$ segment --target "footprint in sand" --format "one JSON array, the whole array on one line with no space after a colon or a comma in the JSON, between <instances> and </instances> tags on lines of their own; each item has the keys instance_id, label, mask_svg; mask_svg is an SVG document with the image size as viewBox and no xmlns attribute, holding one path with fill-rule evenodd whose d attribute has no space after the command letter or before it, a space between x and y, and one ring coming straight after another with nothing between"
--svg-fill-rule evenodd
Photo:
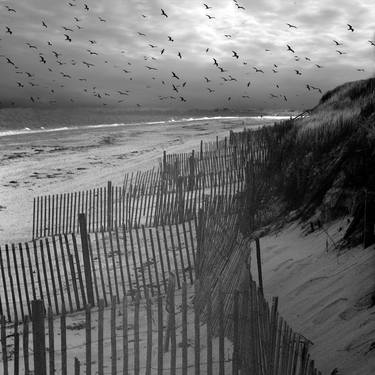
<instances>
[{"instance_id":1,"label":"footprint in sand","mask_svg":"<svg viewBox=\"0 0 375 375\"><path fill-rule=\"evenodd\" d=\"M346 298L339 298L334 301L323 308L316 314L315 313L315 317L312 321L313 324L315 324L319 325L333 317L334 317L345 307L346 307L348 299Z\"/></svg>"},{"instance_id":2,"label":"footprint in sand","mask_svg":"<svg viewBox=\"0 0 375 375\"><path fill-rule=\"evenodd\" d=\"M357 315L359 311L365 310L371 307L372 303L372 293L369 293L364 296L358 299L355 304L341 313L339 315L340 318L347 321L351 320L353 317Z\"/></svg>"},{"instance_id":3,"label":"footprint in sand","mask_svg":"<svg viewBox=\"0 0 375 375\"><path fill-rule=\"evenodd\" d=\"M321 276L323 277L318 277L310 279L299 286L290 292L292 293L296 296L300 295L302 293L306 293L306 290L310 288L315 288L319 289L321 288L320 281L326 280L329 277L325 276Z\"/></svg>"}]
</instances>

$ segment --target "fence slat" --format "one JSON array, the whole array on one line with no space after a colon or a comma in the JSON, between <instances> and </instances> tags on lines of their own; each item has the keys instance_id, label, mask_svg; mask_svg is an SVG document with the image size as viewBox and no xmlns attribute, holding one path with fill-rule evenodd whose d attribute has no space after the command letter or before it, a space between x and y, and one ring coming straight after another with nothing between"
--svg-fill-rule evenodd
<instances>
[{"instance_id":1,"label":"fence slat","mask_svg":"<svg viewBox=\"0 0 375 375\"><path fill-rule=\"evenodd\" d=\"M145 374L147 375L151 375L151 370L152 362L151 364L152 356L152 317L151 302L148 290L147 292L146 301L146 306L147 328L147 337L146 364L146 369Z\"/></svg>"},{"instance_id":2,"label":"fence slat","mask_svg":"<svg viewBox=\"0 0 375 375\"><path fill-rule=\"evenodd\" d=\"M123 341L123 375L128 375L129 373L129 351L128 344L129 346L128 339L128 307L127 300L126 296L123 297L122 306L122 311L123 317L122 321Z\"/></svg>"},{"instance_id":3,"label":"fence slat","mask_svg":"<svg viewBox=\"0 0 375 375\"><path fill-rule=\"evenodd\" d=\"M49 374L54 374L55 372L55 355L54 334L54 329L53 314L52 307L48 306L47 314L48 322L48 338L49 346L48 350L49 356Z\"/></svg>"},{"instance_id":4,"label":"fence slat","mask_svg":"<svg viewBox=\"0 0 375 375\"><path fill-rule=\"evenodd\" d=\"M60 319L60 331L61 339L60 337L61 343L61 374L63 375L67 375L67 349L66 328L66 314L65 307L63 304Z\"/></svg>"},{"instance_id":5,"label":"fence slat","mask_svg":"<svg viewBox=\"0 0 375 375\"><path fill-rule=\"evenodd\" d=\"M140 299L140 292L138 292L136 296L134 314L134 375L139 375L140 373L140 364L139 343L139 321Z\"/></svg>"},{"instance_id":6,"label":"fence slat","mask_svg":"<svg viewBox=\"0 0 375 375\"><path fill-rule=\"evenodd\" d=\"M104 300L99 300L98 305L98 375L104 375L104 353L103 348L104 344L103 340L104 336Z\"/></svg>"},{"instance_id":7,"label":"fence slat","mask_svg":"<svg viewBox=\"0 0 375 375\"><path fill-rule=\"evenodd\" d=\"M183 283L182 288L182 375L187 375L188 367L188 354L187 347L188 349L187 334L187 288L186 283Z\"/></svg>"}]
</instances>

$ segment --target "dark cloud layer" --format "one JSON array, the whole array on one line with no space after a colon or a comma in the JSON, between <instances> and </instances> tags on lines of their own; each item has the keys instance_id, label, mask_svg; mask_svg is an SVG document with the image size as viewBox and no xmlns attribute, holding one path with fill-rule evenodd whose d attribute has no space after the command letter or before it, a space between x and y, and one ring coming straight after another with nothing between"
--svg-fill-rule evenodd
<instances>
[{"instance_id":1,"label":"dark cloud layer","mask_svg":"<svg viewBox=\"0 0 375 375\"><path fill-rule=\"evenodd\" d=\"M169 1L165 0L140 1L132 0L73 0L64 2L55 0L16 0L0 2L0 97L1 105L44 106L84 105L158 108L162 107L177 108L300 108L313 106L323 92L345 81L365 78L374 74L375 48L370 42L375 40L374 31L375 7L372 0L353 1L319 0L262 0L250 1L214 0L207 2L211 9L206 9L202 1L192 0ZM352 24L354 32L349 31L347 24ZM161 9L165 10L168 17L161 15ZM264 73L258 72L253 68L261 69ZM219 67L214 65L215 58Z\"/></svg>"}]
</instances>

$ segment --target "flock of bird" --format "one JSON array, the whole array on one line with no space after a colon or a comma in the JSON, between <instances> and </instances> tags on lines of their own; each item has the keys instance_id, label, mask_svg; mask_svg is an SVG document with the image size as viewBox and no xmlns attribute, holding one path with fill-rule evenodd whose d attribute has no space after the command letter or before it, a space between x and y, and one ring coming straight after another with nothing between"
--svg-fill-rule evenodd
<instances>
[{"instance_id":1,"label":"flock of bird","mask_svg":"<svg viewBox=\"0 0 375 375\"><path fill-rule=\"evenodd\" d=\"M190 99L185 93L186 88L190 83L184 77L183 69L166 73L160 57L168 53L176 53L177 61L184 60L184 53L176 48L175 36L165 34L165 46L160 47L154 42L150 42L149 37L145 32L135 31L133 36L140 38L145 48L150 48L150 53L143 56L143 62L138 61L130 61L114 64L99 50L100 42L97 38L84 41L76 35L84 28L82 21L89 17L92 24L95 18L99 26L111 23L106 18L94 14L88 3L82 3L78 0L72 0L65 5L75 11L75 15L72 19L72 25L67 26L62 25L58 33L63 39L58 42L46 40L45 45L41 45L34 41L25 42L25 55L30 49L40 64L46 68L46 74L41 77L39 68L37 73L32 70L32 65L21 68L24 62L4 53L1 42L5 38L15 38L18 30L10 24L4 26L4 35L0 40L0 63L9 64L17 75L13 85L21 89L26 89L31 103L48 103L52 105L58 103L58 90L69 89L72 81L78 81L82 94L95 98L103 105L119 103L130 103L132 96L136 94L133 88L126 87L122 89L118 89L97 87L95 80L96 76L109 69L116 69L120 79L126 79L126 85L130 86L128 81L134 81L140 79L134 70L142 69L151 74L150 81L144 87L145 89L156 88L165 95L158 94L158 100L186 102ZM202 89L209 95L213 95L225 85L234 84L241 86L242 91L241 100L251 100L248 90L252 84L252 80L245 80L234 77L234 73L220 63L219 58L214 56L210 52L210 45L200 51L218 71L210 78L208 74L201 77ZM254 74L275 75L280 72L280 64L274 62L270 70L257 66L250 67L247 61L235 50L231 50L231 57L239 62L242 66L253 70ZM285 51L291 54L291 58L296 62L313 64L315 69L324 69L323 64L312 61L312 57L296 55L296 47L290 44L285 44ZM269 100L288 101L288 97L276 79L269 93ZM75 48L80 48L88 57L83 59L71 58L64 58L71 45L75 45L77 38L79 42ZM214 7L202 2L202 11L207 18L207 22L217 22ZM40 18L40 32L46 31L45 36L51 35L48 30L56 31L56 26L51 26L48 19ZM340 56L349 53L342 48L346 45L336 40L332 40L332 46ZM308 82L302 83L308 92L317 92L322 93L322 89ZM17 17L17 11L16 7L5 5L4 10L10 17ZM107 68L97 71L94 78L89 73L91 68L98 68L102 62L102 57ZM160 9L160 20L169 19L168 9ZM284 23L284 27L291 32L300 27L290 23ZM234 5L239 12L247 10L236 0L232 0ZM300 66L298 69L291 69L298 77L303 76L303 71ZM352 33L356 31L352 24L347 24L347 31ZM81 64L89 70L86 74L82 75ZM151 16L145 14L139 14L140 19L146 19ZM122 50L118 52L122 58L126 57L126 52ZM61 46L62 42L67 44L62 50L58 50L57 45ZM223 34L226 39L232 40L232 34ZM375 41L369 40L370 47L375 47ZM232 100L232 96L225 96L227 102ZM73 103L76 99L70 96L69 101ZM264 50L268 53L273 51L269 49ZM145 77L147 73L142 73L141 77ZM135 103L139 108L143 104ZM365 71L362 67L357 71ZM15 105L14 101L10 103ZM250 74L251 70L246 73Z\"/></svg>"}]
</instances>

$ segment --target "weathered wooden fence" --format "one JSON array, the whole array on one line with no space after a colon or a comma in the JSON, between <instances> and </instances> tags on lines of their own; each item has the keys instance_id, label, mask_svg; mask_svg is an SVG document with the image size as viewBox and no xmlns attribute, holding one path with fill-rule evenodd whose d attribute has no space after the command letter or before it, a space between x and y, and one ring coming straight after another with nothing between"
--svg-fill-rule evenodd
<instances>
[{"instance_id":1,"label":"weathered wooden fence","mask_svg":"<svg viewBox=\"0 0 375 375\"><path fill-rule=\"evenodd\" d=\"M185 282L192 283L194 275L196 243L196 221L188 221L180 224L166 225L149 228L142 227L128 230L123 226L110 231L95 232L87 235L87 240L83 244L84 235L68 234L54 236L23 243L0 246L0 315L4 315L8 321L21 320L27 315L31 316L31 300L42 299L57 314L61 313L63 305L70 313L82 309L88 302L95 306L101 298L107 306L114 295L119 296L127 295L133 298L140 291L144 296L148 288L152 296L166 290L166 281L169 271L176 275L178 289Z\"/></svg>"},{"instance_id":2,"label":"weathered wooden fence","mask_svg":"<svg viewBox=\"0 0 375 375\"><path fill-rule=\"evenodd\" d=\"M51 307L44 314L42 301L33 301L33 323L32 330L27 318L21 326L17 322L11 327L5 325L5 318L1 320L2 369L4 375L21 373L30 374L77 374L82 370L87 374L96 373L100 375L109 374L161 374L165 372L172 374L225 374L304 375L319 374L308 352L309 344L305 338L293 332L277 311L277 298L274 299L271 308L253 281L246 280L238 291L225 295L223 289L219 289L219 309L215 314L210 293L206 294L204 322L194 296L194 290L183 283L181 293L175 293L175 281L172 274L169 280L168 291L165 296L159 295L153 298L147 295L145 302L141 302L138 294L133 302L124 296L120 304L114 296L110 309L105 309L104 301L100 300L98 308L85 307L85 314L70 317L63 311L58 319L54 318ZM225 308L224 299L229 300L233 310L228 312Z\"/></svg>"},{"instance_id":3,"label":"weathered wooden fence","mask_svg":"<svg viewBox=\"0 0 375 375\"><path fill-rule=\"evenodd\" d=\"M33 224L32 233L34 239L58 234L79 233L79 227L77 219L79 213L86 213L89 232L100 232L102 228L109 230L117 226L134 227L176 223L192 219L202 207L205 201L215 199L219 195L228 201L242 192L245 186L246 170L251 166L251 179L262 181L262 187L270 184L271 176L268 169L272 146L272 142L268 142L265 131L245 131L239 134L231 133L230 137L212 144L207 143L203 152L203 143L201 143L201 153L167 154L165 151L158 167L145 171L125 175L122 186L113 186L111 182L102 187L84 191L35 197L33 205Z\"/></svg>"}]
</instances>

